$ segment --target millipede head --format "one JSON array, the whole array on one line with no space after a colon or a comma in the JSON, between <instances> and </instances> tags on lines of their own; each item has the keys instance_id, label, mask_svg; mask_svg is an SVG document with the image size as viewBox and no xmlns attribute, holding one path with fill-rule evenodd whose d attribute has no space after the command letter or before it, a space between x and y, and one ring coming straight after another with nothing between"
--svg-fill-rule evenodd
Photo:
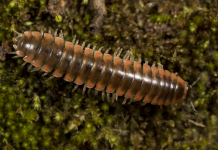
<instances>
[{"instance_id":1,"label":"millipede head","mask_svg":"<svg viewBox=\"0 0 218 150\"><path fill-rule=\"evenodd\" d=\"M12 38L13 43L16 44L18 43L19 37L16 37Z\"/></svg>"}]
</instances>

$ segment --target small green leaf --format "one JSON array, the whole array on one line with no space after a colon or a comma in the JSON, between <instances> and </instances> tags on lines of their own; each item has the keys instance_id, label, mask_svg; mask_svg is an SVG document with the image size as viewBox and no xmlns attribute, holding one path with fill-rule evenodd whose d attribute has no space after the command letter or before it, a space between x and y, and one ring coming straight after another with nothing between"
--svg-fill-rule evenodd
<instances>
[{"instance_id":1,"label":"small green leaf","mask_svg":"<svg viewBox=\"0 0 218 150\"><path fill-rule=\"evenodd\" d=\"M26 26L31 26L33 23L34 22L28 21L23 24Z\"/></svg>"}]
</instances>

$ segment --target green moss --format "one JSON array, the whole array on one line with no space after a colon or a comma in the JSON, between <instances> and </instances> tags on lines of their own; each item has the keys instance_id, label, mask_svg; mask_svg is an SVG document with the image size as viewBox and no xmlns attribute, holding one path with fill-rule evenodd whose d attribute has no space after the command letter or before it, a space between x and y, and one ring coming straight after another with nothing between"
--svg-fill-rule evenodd
<instances>
[{"instance_id":1,"label":"green moss","mask_svg":"<svg viewBox=\"0 0 218 150\"><path fill-rule=\"evenodd\" d=\"M10 54L5 61L0 61L0 147L6 149L91 149L142 149L146 150L157 149L217 149L218 128L217 115L217 90L218 86L217 77L218 62L217 27L218 23L217 14L214 4L209 1L198 4L190 3L186 7L186 3L177 1L148 3L144 1L112 1L106 3L108 14L105 20L100 34L91 35L86 28L93 17L87 10L87 1L72 0L69 4L69 15L62 16L62 22L58 23L46 11L46 0L35 1L20 0L18 5L16 0L7 1L3 0L0 4L1 19L0 28L0 42L7 42L13 51L11 38L15 36L12 30L22 32L30 30L39 30L44 25L46 33L49 27L63 30L65 40L72 40L75 33L81 42L85 40L98 47L104 46L104 50L111 48L111 52L119 47L123 48L122 57L127 50L132 50L135 60L138 60L138 54L142 55L142 60L147 60L150 66L154 61L161 62L165 69L175 72L190 84L194 82L203 71L204 73L201 79L192 89L191 97L200 119L196 118L187 100L175 106L155 106L148 104L142 107L142 102L138 102L122 105L123 97L119 97L118 101L113 103L101 100L101 94L95 96L93 89L90 94L82 94L82 85L72 94L73 84L57 78L46 81L50 75L43 77L41 71L31 73L27 71L27 67L20 67L23 62L22 58L14 60ZM206 126L204 127L198 126L198 123Z\"/></svg>"}]
</instances>

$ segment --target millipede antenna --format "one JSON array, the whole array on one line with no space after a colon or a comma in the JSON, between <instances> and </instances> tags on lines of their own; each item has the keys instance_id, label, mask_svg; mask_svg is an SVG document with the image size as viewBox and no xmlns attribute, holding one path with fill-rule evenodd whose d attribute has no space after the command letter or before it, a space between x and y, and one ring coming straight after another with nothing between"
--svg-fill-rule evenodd
<instances>
[{"instance_id":1,"label":"millipede antenna","mask_svg":"<svg viewBox=\"0 0 218 150\"><path fill-rule=\"evenodd\" d=\"M199 77L190 85L191 88L200 80L203 75L203 73L201 73Z\"/></svg>"},{"instance_id":2,"label":"millipede antenna","mask_svg":"<svg viewBox=\"0 0 218 150\"><path fill-rule=\"evenodd\" d=\"M198 113L193 104L190 98L187 100L189 100L191 107L194 112L195 116L196 115L198 121L199 118L201 123L202 121L200 117L199 117Z\"/></svg>"},{"instance_id":3,"label":"millipede antenna","mask_svg":"<svg viewBox=\"0 0 218 150\"><path fill-rule=\"evenodd\" d=\"M22 33L20 33L14 29L12 31L17 34L18 34L19 37L21 34Z\"/></svg>"},{"instance_id":4,"label":"millipede antenna","mask_svg":"<svg viewBox=\"0 0 218 150\"><path fill-rule=\"evenodd\" d=\"M199 118L201 120L199 116L197 111L196 110L190 98L188 98L189 101L192 109L197 117L197 121ZM203 75L203 73L201 73L197 79L190 85L188 86L191 88L200 80Z\"/></svg>"}]
</instances>

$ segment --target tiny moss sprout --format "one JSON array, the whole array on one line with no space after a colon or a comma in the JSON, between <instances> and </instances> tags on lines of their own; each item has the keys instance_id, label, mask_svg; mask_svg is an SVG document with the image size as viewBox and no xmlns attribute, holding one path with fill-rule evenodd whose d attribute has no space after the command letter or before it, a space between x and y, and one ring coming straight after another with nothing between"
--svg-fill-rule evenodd
<instances>
[{"instance_id":1,"label":"tiny moss sprout","mask_svg":"<svg viewBox=\"0 0 218 150\"><path fill-rule=\"evenodd\" d=\"M55 18L56 22L62 22L62 16L61 15L57 15Z\"/></svg>"}]
</instances>

